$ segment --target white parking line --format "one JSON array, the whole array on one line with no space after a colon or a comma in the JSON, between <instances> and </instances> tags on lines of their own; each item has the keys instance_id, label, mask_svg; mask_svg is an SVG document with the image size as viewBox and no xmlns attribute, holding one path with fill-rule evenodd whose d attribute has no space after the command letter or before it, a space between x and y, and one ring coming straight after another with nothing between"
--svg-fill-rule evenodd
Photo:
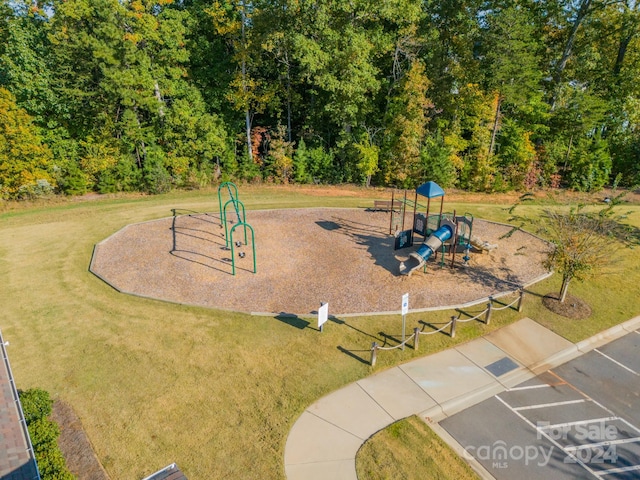
<instances>
[{"instance_id":1,"label":"white parking line","mask_svg":"<svg viewBox=\"0 0 640 480\"><path fill-rule=\"evenodd\" d=\"M600 475L607 475L612 474L623 473L632 471L636 471L640 470L640 465L633 465L635 466L630 466L613 469L603 470L605 471L600 472Z\"/></svg>"},{"instance_id":2,"label":"white parking line","mask_svg":"<svg viewBox=\"0 0 640 480\"><path fill-rule=\"evenodd\" d=\"M565 447L565 451L569 451L574 452L580 450L595 448L606 446L617 445L629 443L635 443L640 441L640 437L634 437L636 438L631 438L614 440L610 440L602 442L578 445L574 446L569 446Z\"/></svg>"},{"instance_id":3,"label":"white parking line","mask_svg":"<svg viewBox=\"0 0 640 480\"><path fill-rule=\"evenodd\" d=\"M600 423L608 421L616 420L620 417L614 416L608 416L610 417L605 417L593 419L589 419L570 422L567 422L555 424L544 425L543 429L555 429L574 426L583 425L593 423Z\"/></svg>"},{"instance_id":4,"label":"white parking line","mask_svg":"<svg viewBox=\"0 0 640 480\"><path fill-rule=\"evenodd\" d=\"M527 424L538 431L551 443L562 451L564 451L562 445L558 443L555 439L550 436L545 432L538 429L530 420L525 417L518 411L517 411L496 394L494 398L495 398L499 401L516 415ZM575 455L569 452L566 453L571 459L574 462L580 465L591 474L594 478L602 478L595 471L591 469L588 465Z\"/></svg>"},{"instance_id":5,"label":"white parking line","mask_svg":"<svg viewBox=\"0 0 640 480\"><path fill-rule=\"evenodd\" d=\"M632 369L621 363L597 349L593 350L598 353L602 356L626 370L637 376L640 376L640 374Z\"/></svg>"},{"instance_id":6,"label":"white parking line","mask_svg":"<svg viewBox=\"0 0 640 480\"><path fill-rule=\"evenodd\" d=\"M596 471L589 467L588 462L583 461L580 452L592 449L596 450L615 445L635 443L640 443L640 436L624 439L611 440L595 443L573 446L563 446L553 437L552 432L557 429L603 422L621 422L625 424L631 429L640 433L639 429L624 419L617 416L609 409L576 388L579 393L585 397L584 399L516 407L510 405L498 395L494 397L526 423L567 455L565 462L576 463L580 465L594 477L601 479L606 475L629 472L640 471L640 465L633 465L624 467L600 470ZM580 403L589 401L611 415L607 417L581 420L550 425L535 425L519 412L527 410ZM515 391L546 387L551 385L535 385L531 386L513 388L507 391ZM609 357L596 349L598 353L624 368L638 375L637 373ZM608 449L604 454L608 454Z\"/></svg>"},{"instance_id":7,"label":"white parking line","mask_svg":"<svg viewBox=\"0 0 640 480\"><path fill-rule=\"evenodd\" d=\"M509 391L516 391L533 389L544 388L549 388L552 386L548 384L542 384L540 385L532 385L528 386L516 387L509 389Z\"/></svg>"},{"instance_id":8,"label":"white parking line","mask_svg":"<svg viewBox=\"0 0 640 480\"><path fill-rule=\"evenodd\" d=\"M626 425L634 430L639 433L640 433L640 429L636 427L627 421L621 418L617 418L622 422L626 424Z\"/></svg>"},{"instance_id":9,"label":"white parking line","mask_svg":"<svg viewBox=\"0 0 640 480\"><path fill-rule=\"evenodd\" d=\"M552 407L557 406L571 405L572 404L583 403L587 401L587 399L578 399L576 400L565 401L559 402L555 402L543 404L530 405L526 406L516 407L511 407L514 411L518 411L536 409Z\"/></svg>"}]
</instances>

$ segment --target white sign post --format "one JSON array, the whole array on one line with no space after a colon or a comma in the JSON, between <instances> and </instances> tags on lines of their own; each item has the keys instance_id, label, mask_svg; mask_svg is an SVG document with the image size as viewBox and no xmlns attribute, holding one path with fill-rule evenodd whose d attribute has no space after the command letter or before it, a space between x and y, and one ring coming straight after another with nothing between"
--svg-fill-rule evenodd
<instances>
[{"instance_id":1,"label":"white sign post","mask_svg":"<svg viewBox=\"0 0 640 480\"><path fill-rule=\"evenodd\" d=\"M326 321L327 323L328 317L328 303L322 303L318 311L318 327L321 333L323 330L323 326Z\"/></svg>"},{"instance_id":2,"label":"white sign post","mask_svg":"<svg viewBox=\"0 0 640 480\"><path fill-rule=\"evenodd\" d=\"M409 310L409 295L410 294L406 293L402 296L402 311L401 309L402 317L402 350L404 350L405 334L405 324L406 316Z\"/></svg>"}]
</instances>

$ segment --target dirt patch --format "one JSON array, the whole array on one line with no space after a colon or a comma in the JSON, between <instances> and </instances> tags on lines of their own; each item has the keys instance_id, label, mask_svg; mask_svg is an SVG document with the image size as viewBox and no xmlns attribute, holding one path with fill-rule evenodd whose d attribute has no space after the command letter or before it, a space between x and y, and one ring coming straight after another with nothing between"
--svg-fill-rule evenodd
<instances>
[{"instance_id":1,"label":"dirt patch","mask_svg":"<svg viewBox=\"0 0 640 480\"><path fill-rule=\"evenodd\" d=\"M563 317L574 319L584 319L589 317L592 312L591 308L584 300L569 294L567 294L564 302L560 302L557 293L549 293L543 297L542 302L545 307L551 311Z\"/></svg>"},{"instance_id":2,"label":"dirt patch","mask_svg":"<svg viewBox=\"0 0 640 480\"><path fill-rule=\"evenodd\" d=\"M419 245L397 251L393 249L394 238L389 233L389 213L356 209L316 208L312 209L264 210L247 212L247 220L255 231L256 265L257 273L253 274L253 256L250 231L248 235L249 245L234 248L236 274L232 275L231 251L225 247L224 231L217 214L186 214L150 222L127 226L96 246L90 270L122 292L181 303L247 312L280 313L307 315L315 311L322 302L328 302L333 315L399 311L402 294L409 293L411 310L460 304L518 288L535 280L547 272L541 265L549 246L543 240L518 230L507 238L510 226L475 219L472 235L496 247L488 253L473 253L464 268L461 253L456 256L455 268L450 268L452 258L439 252L428 261L426 271L421 270L408 277L400 275L399 266ZM244 240L242 229L236 228L233 240Z\"/></svg>"},{"instance_id":3,"label":"dirt patch","mask_svg":"<svg viewBox=\"0 0 640 480\"><path fill-rule=\"evenodd\" d=\"M79 480L109 480L109 478L95 455L92 447L84 431L80 420L76 415L71 406L60 400L56 400L53 405L52 418L61 428L61 434L58 440L59 447L65 458L68 467L72 474Z\"/></svg>"}]
</instances>

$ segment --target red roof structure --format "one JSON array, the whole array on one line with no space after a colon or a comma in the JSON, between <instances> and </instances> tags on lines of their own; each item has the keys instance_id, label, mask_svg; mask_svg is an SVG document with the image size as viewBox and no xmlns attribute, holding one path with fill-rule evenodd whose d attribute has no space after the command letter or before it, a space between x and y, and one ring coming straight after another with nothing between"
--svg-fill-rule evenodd
<instances>
[{"instance_id":1,"label":"red roof structure","mask_svg":"<svg viewBox=\"0 0 640 480\"><path fill-rule=\"evenodd\" d=\"M0 478L4 480L40 480L40 477L24 417L8 359L5 342L0 331L0 353L2 357L0 364Z\"/></svg>"}]
</instances>

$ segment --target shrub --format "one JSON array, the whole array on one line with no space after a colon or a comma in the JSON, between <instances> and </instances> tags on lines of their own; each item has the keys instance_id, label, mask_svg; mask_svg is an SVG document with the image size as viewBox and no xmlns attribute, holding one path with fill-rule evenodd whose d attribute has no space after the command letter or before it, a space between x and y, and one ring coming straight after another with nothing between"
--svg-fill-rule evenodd
<instances>
[{"instance_id":1,"label":"shrub","mask_svg":"<svg viewBox=\"0 0 640 480\"><path fill-rule=\"evenodd\" d=\"M56 442L60 434L59 426L47 417L51 416L53 402L48 392L44 390L35 388L19 392L20 400L31 440L36 460L42 480L71 480L75 478L67 468L65 460Z\"/></svg>"}]
</instances>

